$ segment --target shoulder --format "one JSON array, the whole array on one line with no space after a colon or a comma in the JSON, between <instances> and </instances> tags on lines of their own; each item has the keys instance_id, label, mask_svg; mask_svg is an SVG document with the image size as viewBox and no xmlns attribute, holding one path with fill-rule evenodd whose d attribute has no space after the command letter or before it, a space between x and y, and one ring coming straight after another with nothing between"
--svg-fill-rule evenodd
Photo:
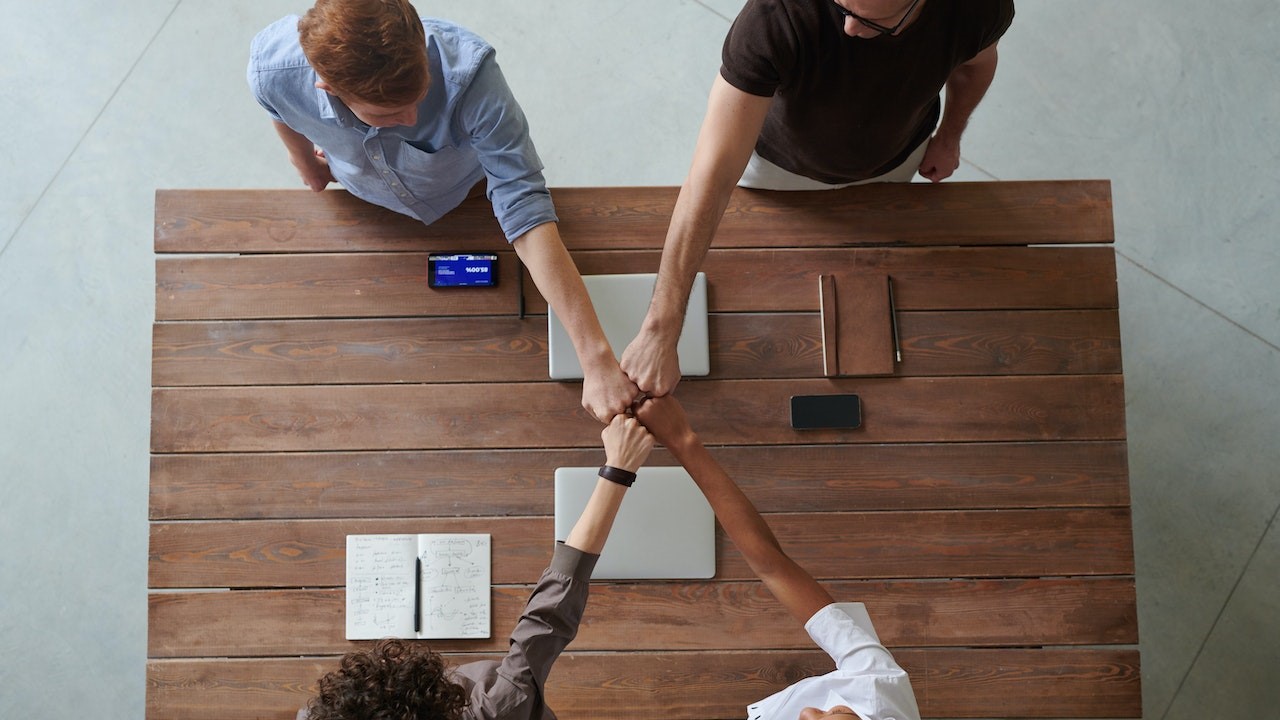
<instances>
[{"instance_id":1,"label":"shoulder","mask_svg":"<svg viewBox=\"0 0 1280 720\"><path fill-rule=\"evenodd\" d=\"M299 19L298 15L289 15L267 26L254 37L250 46L250 71L288 70L310 67L299 43L297 27Z\"/></svg>"},{"instance_id":2,"label":"shoulder","mask_svg":"<svg viewBox=\"0 0 1280 720\"><path fill-rule=\"evenodd\" d=\"M1009 28L1014 16L1014 0L947 0L951 8L951 15L957 27L967 33L978 36L984 46L996 41Z\"/></svg>"},{"instance_id":3,"label":"shoulder","mask_svg":"<svg viewBox=\"0 0 1280 720\"><path fill-rule=\"evenodd\" d=\"M773 34L807 34L817 30L824 14L831 9L825 5L831 0L748 0L734 21L734 29L751 30Z\"/></svg>"},{"instance_id":4,"label":"shoulder","mask_svg":"<svg viewBox=\"0 0 1280 720\"><path fill-rule=\"evenodd\" d=\"M754 95L771 97L780 85L788 84L795 73L814 64L818 47L817 38L821 35L823 13L831 13L830 0L748 0L732 24L723 44L721 74L732 86Z\"/></svg>"},{"instance_id":5,"label":"shoulder","mask_svg":"<svg viewBox=\"0 0 1280 720\"><path fill-rule=\"evenodd\" d=\"M423 25L429 54L434 62L438 62L440 70L446 81L453 85L466 86L474 78L486 59L496 54L494 48L476 33L458 24L445 20L433 18L422 18Z\"/></svg>"},{"instance_id":6,"label":"shoulder","mask_svg":"<svg viewBox=\"0 0 1280 720\"><path fill-rule=\"evenodd\" d=\"M1013 0L981 0L977 2L969 0L956 3L966 11L973 15L976 22L986 31L1002 31L1007 29L1013 18L1015 10Z\"/></svg>"}]
</instances>

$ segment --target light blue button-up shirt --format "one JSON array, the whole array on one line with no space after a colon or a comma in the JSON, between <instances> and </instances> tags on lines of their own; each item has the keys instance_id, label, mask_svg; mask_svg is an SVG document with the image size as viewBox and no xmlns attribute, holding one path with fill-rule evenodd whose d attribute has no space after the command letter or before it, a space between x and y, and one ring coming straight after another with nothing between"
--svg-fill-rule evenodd
<instances>
[{"instance_id":1,"label":"light blue button-up shirt","mask_svg":"<svg viewBox=\"0 0 1280 720\"><path fill-rule=\"evenodd\" d=\"M487 177L487 193L506 238L511 242L538 225L558 220L542 172L543 166L529 136L528 124L496 61L494 49L474 33L446 21L423 18L431 80L429 91L419 106L416 125L378 128L365 125L336 97L314 86L319 79L300 48L296 15L283 18L260 32L253 40L247 77L254 96L273 118L301 134L325 151L333 177L352 193L364 200L430 223L456 207L478 181Z\"/></svg>"}]
</instances>

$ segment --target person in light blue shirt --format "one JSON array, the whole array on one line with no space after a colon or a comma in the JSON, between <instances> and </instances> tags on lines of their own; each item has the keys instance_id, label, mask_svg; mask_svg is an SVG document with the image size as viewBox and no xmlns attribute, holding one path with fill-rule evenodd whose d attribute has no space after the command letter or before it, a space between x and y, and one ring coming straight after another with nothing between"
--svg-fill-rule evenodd
<instances>
[{"instance_id":1,"label":"person in light blue shirt","mask_svg":"<svg viewBox=\"0 0 1280 720\"><path fill-rule=\"evenodd\" d=\"M261 31L252 42L247 78L253 94L270 116L304 185L319 192L335 181L365 201L432 223L484 188L503 232L548 303L563 321L584 369L583 407L603 423L627 409L640 393L621 370L597 318L579 274L560 237L556 215L527 122L496 61L494 49L474 33L446 21L420 17L408 0L320 0L305 15L284 17Z\"/></svg>"}]
</instances>

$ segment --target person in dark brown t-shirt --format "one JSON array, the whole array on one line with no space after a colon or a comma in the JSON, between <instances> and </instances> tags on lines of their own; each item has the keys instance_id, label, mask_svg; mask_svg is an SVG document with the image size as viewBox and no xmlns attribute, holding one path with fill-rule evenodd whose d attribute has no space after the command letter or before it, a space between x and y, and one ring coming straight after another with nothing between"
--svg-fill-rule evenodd
<instances>
[{"instance_id":1,"label":"person in dark brown t-shirt","mask_svg":"<svg viewBox=\"0 0 1280 720\"><path fill-rule=\"evenodd\" d=\"M935 183L951 175L959 164L961 135L968 119L992 82L997 64L996 44L1014 18L1013 0L748 0L724 40L721 72L714 82L689 173L678 198L665 242L657 286L642 329L623 354L621 367L643 392L656 397L670 393L680 378L676 350L692 280L708 249L735 184L765 189L824 189L871 181L909 181L916 172ZM945 111L939 96L943 86L948 89Z\"/></svg>"}]
</instances>

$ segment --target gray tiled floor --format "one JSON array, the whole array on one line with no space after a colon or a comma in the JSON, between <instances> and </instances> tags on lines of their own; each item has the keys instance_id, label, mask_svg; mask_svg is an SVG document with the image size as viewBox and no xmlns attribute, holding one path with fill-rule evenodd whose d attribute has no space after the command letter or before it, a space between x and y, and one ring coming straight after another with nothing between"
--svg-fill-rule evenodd
<instances>
[{"instance_id":1,"label":"gray tiled floor","mask_svg":"<svg viewBox=\"0 0 1280 720\"><path fill-rule=\"evenodd\" d=\"M1271 717L1279 703L1280 617L1276 591L1280 568L1280 412L1280 292L1277 194L1280 188L1279 10L1273 0L1240 0L1226 13L1211 3L1146 0L1030 0L1001 46L1002 63L994 88L969 127L959 180L1111 177L1115 194L1146 717ZM242 78L247 42L255 30L307 1L67 0L27 3L4 0L0 39L0 108L12 123L0 147L0 548L0 717L141 717L144 697L146 517L150 322L153 314L152 199L155 187L294 187L297 180ZM724 34L739 0L690 2L419 0L421 10L460 21L490 39L531 121L553 185L679 184L683 179Z\"/></svg>"}]
</instances>

